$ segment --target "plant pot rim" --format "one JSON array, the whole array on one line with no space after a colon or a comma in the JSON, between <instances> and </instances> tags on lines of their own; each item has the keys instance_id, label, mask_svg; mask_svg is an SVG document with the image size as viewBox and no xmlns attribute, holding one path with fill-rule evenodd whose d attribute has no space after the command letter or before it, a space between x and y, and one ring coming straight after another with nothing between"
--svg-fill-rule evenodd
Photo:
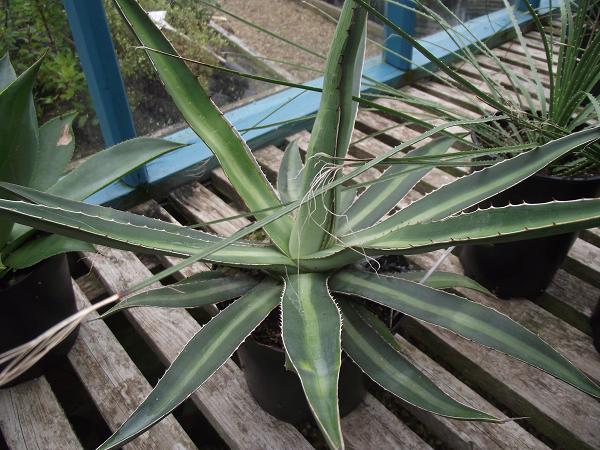
<instances>
[{"instance_id":1,"label":"plant pot rim","mask_svg":"<svg viewBox=\"0 0 600 450\"><path fill-rule=\"evenodd\" d=\"M14 280L14 283L5 285L2 283L0 283L0 291L5 293L13 289L18 286L22 283L27 281L36 271L39 268L46 264L50 264L54 261L61 259L61 257L67 257L63 254L57 254L44 259L41 261L31 266L13 270L7 274L6 281ZM15 277L20 277L18 278L15 281Z\"/></svg>"}]
</instances>

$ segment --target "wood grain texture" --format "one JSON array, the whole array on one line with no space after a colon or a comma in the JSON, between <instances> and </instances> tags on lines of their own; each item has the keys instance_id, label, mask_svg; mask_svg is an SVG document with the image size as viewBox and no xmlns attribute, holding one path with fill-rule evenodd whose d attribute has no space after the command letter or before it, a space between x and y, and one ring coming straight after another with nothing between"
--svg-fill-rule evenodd
<instances>
[{"instance_id":1,"label":"wood grain texture","mask_svg":"<svg viewBox=\"0 0 600 450\"><path fill-rule=\"evenodd\" d=\"M566 384L536 369L493 350L485 348L445 330L407 318L404 331L419 343L428 353L446 361L472 383L512 410L518 416L529 417L528 421L542 433L566 448L578 449L583 448L592 449L600 446L600 428L595 425L600 421L600 403ZM591 347L591 339L527 300L499 300L464 289L456 289L460 293L477 302L492 307L524 325L536 333L581 368L595 377L600 369L600 356ZM440 251L411 257L411 260L423 267L429 267L440 255ZM440 266L440 270L448 270L461 273L457 257L451 256Z\"/></svg>"},{"instance_id":2,"label":"wood grain texture","mask_svg":"<svg viewBox=\"0 0 600 450\"><path fill-rule=\"evenodd\" d=\"M0 429L8 445L11 450L48 450L52 449L77 450L83 449L45 377L41 377L36 379L22 383L16 386L0 390Z\"/></svg>"},{"instance_id":3,"label":"wood grain texture","mask_svg":"<svg viewBox=\"0 0 600 450\"><path fill-rule=\"evenodd\" d=\"M479 422L460 421L437 416L417 408L408 406L409 410L434 434L447 445L454 449L465 450L477 449L502 450L549 449L546 445L531 435L515 422L507 422L502 424ZM441 389L456 400L489 413L504 420L507 416L464 384L401 336L397 335L396 339L400 345L402 354L432 380Z\"/></svg>"},{"instance_id":4,"label":"wood grain texture","mask_svg":"<svg viewBox=\"0 0 600 450\"><path fill-rule=\"evenodd\" d=\"M377 400L372 395L368 394L364 402L354 411L342 419L342 428L346 443L346 448L355 450L376 449L430 450L432 448L406 425L398 419Z\"/></svg>"},{"instance_id":5,"label":"wood grain texture","mask_svg":"<svg viewBox=\"0 0 600 450\"><path fill-rule=\"evenodd\" d=\"M578 278L562 269L559 269L555 275L552 282L543 295L533 300L534 302L587 334L591 334L590 318L594 308L600 298L600 289Z\"/></svg>"},{"instance_id":6,"label":"wood grain texture","mask_svg":"<svg viewBox=\"0 0 600 450\"><path fill-rule=\"evenodd\" d=\"M171 193L169 197L173 205L183 215L188 219L191 224L217 220L239 214L224 201L210 191L200 183L194 183L191 185L187 185ZM228 236L234 233L237 229L249 224L248 219L243 218L239 218L229 221L221 222L211 226L212 230L221 235Z\"/></svg>"},{"instance_id":7,"label":"wood grain texture","mask_svg":"<svg viewBox=\"0 0 600 450\"><path fill-rule=\"evenodd\" d=\"M578 238L573 245L567 256L563 266L566 270L596 287L600 287L600 248L580 238Z\"/></svg>"},{"instance_id":8,"label":"wood grain texture","mask_svg":"<svg viewBox=\"0 0 600 450\"><path fill-rule=\"evenodd\" d=\"M98 318L98 314L94 313L89 316L90 321L81 325L77 341L67 357L71 363L106 423L113 432L121 426L129 416L153 389L104 322L100 320L92 320ZM144 434L125 446L125 449L181 450L196 449L195 445L171 414ZM78 308L83 309L91 304L78 285L74 282L74 290Z\"/></svg>"}]
</instances>

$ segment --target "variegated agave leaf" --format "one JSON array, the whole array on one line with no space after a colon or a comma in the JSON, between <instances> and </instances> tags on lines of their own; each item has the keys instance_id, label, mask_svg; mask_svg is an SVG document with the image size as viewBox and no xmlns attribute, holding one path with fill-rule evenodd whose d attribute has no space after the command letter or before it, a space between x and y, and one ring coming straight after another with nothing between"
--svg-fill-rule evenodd
<instances>
[{"instance_id":1,"label":"variegated agave leaf","mask_svg":"<svg viewBox=\"0 0 600 450\"><path fill-rule=\"evenodd\" d=\"M494 118L459 120L439 125L344 174L317 181L325 165L345 156L356 113L356 95L362 71L365 13L364 0L346 1L331 49L324 84L323 101L304 166L296 145L287 147L278 179L277 193L268 185L245 144L220 115L181 60L170 56L174 50L134 0L115 0L142 43L157 50L149 54L167 88L193 128L215 152L238 193L258 219L229 237L222 237L120 211L89 205L6 183L0 186L11 200L0 200L0 216L51 232L134 251L183 256L188 258L138 284L122 295L136 292L198 260L213 261L226 266L262 270L231 278L221 273L201 274L182 281L128 297L108 313L139 306L192 308L227 300L235 300L200 330L182 351L149 396L115 434L99 447L104 450L120 447L135 438L173 410L218 369L276 306L282 308L282 336L289 366L298 375L310 407L330 449L344 448L340 423L337 390L342 351L346 352L371 379L413 406L456 419L494 421L499 419L448 397L403 355L391 331L369 310L368 300L442 327L539 368L593 396L600 397L600 388L537 336L499 312L439 289L462 287L486 291L471 280L455 274L434 273L422 285L423 271L391 276L352 269L350 265L368 255L415 253L468 241L492 242L558 233L582 227L600 225L600 200L529 205L462 213L467 208L523 180L567 152L600 138L600 129L588 130L559 139L446 185L388 217L388 213L443 156L454 139L443 137L415 150L411 148L453 126L489 122ZM411 151L405 163L396 159L380 180L361 193L342 185L373 167L383 165L403 151ZM274 244L265 245L241 239L264 227ZM340 211L346 214L344 220L333 220Z\"/></svg>"}]
</instances>

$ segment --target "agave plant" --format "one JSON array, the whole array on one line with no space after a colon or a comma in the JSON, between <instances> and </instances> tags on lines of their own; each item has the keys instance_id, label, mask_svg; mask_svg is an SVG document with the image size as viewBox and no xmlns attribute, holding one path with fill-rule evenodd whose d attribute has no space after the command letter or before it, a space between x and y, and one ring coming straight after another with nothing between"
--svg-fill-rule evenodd
<instances>
[{"instance_id":1,"label":"agave plant","mask_svg":"<svg viewBox=\"0 0 600 450\"><path fill-rule=\"evenodd\" d=\"M32 91L39 68L43 62L42 58L17 77L7 53L0 60L0 116L2 120L0 127L0 180L18 184L73 200L81 201L152 159L180 147L180 144L152 138L137 138L119 144L95 154L66 175L64 173L74 153L75 139L71 126L76 114L67 114L52 119L38 127ZM12 221L0 220L0 279L13 271L29 267L51 256L69 251L94 251L89 243L56 235L39 236L35 231L23 226L16 226Z\"/></svg>"},{"instance_id":2,"label":"agave plant","mask_svg":"<svg viewBox=\"0 0 600 450\"><path fill-rule=\"evenodd\" d=\"M461 21L442 1L427 2L416 0L414 7L404 6L440 25L450 41L456 44L462 50L451 55L458 61L454 67L437 58L418 41L365 2L360 0L362 4L400 36L407 40L441 70L441 74L433 74L441 82L451 87L458 87L464 94L463 102L483 116L496 112L507 117L493 122L472 124L465 127L474 131L484 146L527 144L540 145L600 122L600 104L597 96L600 79L600 35L598 27L593 21L598 13L598 3L593 0L562 0L555 5L561 9L558 16L554 12L541 17L528 0L521 2L528 8L535 29L540 35L543 51L533 48L523 35L513 5L507 0L503 0L527 68L520 69L508 64L483 41L469 31L469 26ZM600 145L596 144L577 149L573 154L550 165L547 170L552 174L568 176L594 174L600 172ZM462 111L419 98L389 86L380 86L381 96L400 99L427 111L429 115L454 120L468 116ZM418 117L409 112L403 117L408 121L421 122ZM561 25L549 25L547 18L558 18ZM443 17L450 17L461 26L453 26ZM481 82L472 81L475 75ZM543 62L538 61L543 54Z\"/></svg>"},{"instance_id":3,"label":"agave plant","mask_svg":"<svg viewBox=\"0 0 600 450\"><path fill-rule=\"evenodd\" d=\"M338 378L343 351L373 380L403 400L435 414L466 420L498 420L492 416L450 398L398 352L394 335L368 307L370 301L446 329L528 363L599 399L600 388L537 336L500 313L440 289L458 285L478 286L461 277L434 274L425 286L413 275L384 276L358 269L354 263L376 255L417 253L469 242L494 242L552 234L600 224L600 199L480 210L466 214L462 211L532 175L566 153L600 138L600 129L585 130L551 142L453 182L388 216L419 179L432 167L423 159L442 155L453 141L445 137L411 151L402 164L391 166L380 179L358 195L344 184L372 167L387 164L395 154L463 121L439 126L342 175L339 163L346 155L356 115L364 53L366 11L358 1L345 2L328 57L322 99L304 164L295 145L287 147L275 191L262 173L249 148L206 95L191 72L135 0L115 0L142 45L154 49L148 53L171 96L194 131L210 146L230 181L257 221L227 238L122 211L89 205L4 182L0 188L17 199L0 201L1 217L81 240L139 252L173 255L188 258L133 287L109 313L140 306L192 308L235 299L191 339L148 397L100 449L119 448L170 413L219 368L274 308L281 308L283 341L288 361L300 380L310 408L330 448L344 448L338 405ZM171 286L127 296L198 259L237 269L241 276L223 272L198 274ZM260 228L268 235L268 243L242 239Z\"/></svg>"}]
</instances>

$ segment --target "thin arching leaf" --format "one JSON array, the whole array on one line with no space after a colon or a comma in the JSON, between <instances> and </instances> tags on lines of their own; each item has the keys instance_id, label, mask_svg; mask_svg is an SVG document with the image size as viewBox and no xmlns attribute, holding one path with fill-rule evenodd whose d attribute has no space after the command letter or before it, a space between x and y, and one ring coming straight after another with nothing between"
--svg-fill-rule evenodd
<instances>
[{"instance_id":1,"label":"thin arching leaf","mask_svg":"<svg viewBox=\"0 0 600 450\"><path fill-rule=\"evenodd\" d=\"M300 154L298 142L294 140L287 145L281 162L280 169L277 179L277 189L280 195L281 201L285 204L299 199L301 195L301 173L303 166Z\"/></svg>"},{"instance_id":2,"label":"thin arching leaf","mask_svg":"<svg viewBox=\"0 0 600 450\"><path fill-rule=\"evenodd\" d=\"M247 276L237 276L213 275L212 270L192 276L174 284L150 290L127 298L116 305L103 315L103 318L125 309L144 306L151 307L176 308L195 308L234 299L243 295L259 283L259 279Z\"/></svg>"},{"instance_id":3,"label":"thin arching leaf","mask_svg":"<svg viewBox=\"0 0 600 450\"><path fill-rule=\"evenodd\" d=\"M415 185L421 178L431 170L431 166L420 166L419 170L407 171L407 169L419 167L415 166L396 165L385 171L383 176L392 176L393 178L374 184L364 191L344 215L345 220L341 222L341 226L335 231L339 235L346 234L366 228L374 224L397 205L400 201ZM444 137L426 144L407 153L407 157L416 157L430 155L437 155L445 153L456 140L452 138Z\"/></svg>"},{"instance_id":4,"label":"thin arching leaf","mask_svg":"<svg viewBox=\"0 0 600 450\"><path fill-rule=\"evenodd\" d=\"M393 277L360 272L343 271L333 276L329 283L332 291L368 299L418 319L447 329L457 334L491 348L495 349L544 371L593 396L600 398L600 388L567 360L535 334L497 311L461 297L412 282Z\"/></svg>"},{"instance_id":5,"label":"thin arching leaf","mask_svg":"<svg viewBox=\"0 0 600 450\"><path fill-rule=\"evenodd\" d=\"M264 175L247 145L223 115L200 85L197 79L183 61L168 55L177 55L176 51L170 43L135 0L114 0L120 11L142 45L159 51L149 51L148 55L170 95L185 119L193 130L206 144L216 156L229 180L250 210L257 211L280 205L279 199ZM264 227L267 233L278 247L284 251L288 249L288 240L292 224L290 217L284 216ZM258 219L266 217L266 214L258 214Z\"/></svg>"},{"instance_id":6,"label":"thin arching leaf","mask_svg":"<svg viewBox=\"0 0 600 450\"><path fill-rule=\"evenodd\" d=\"M5 53L0 59L0 91L2 91L11 83L16 79L16 74L10 60L8 53Z\"/></svg>"},{"instance_id":7,"label":"thin arching leaf","mask_svg":"<svg viewBox=\"0 0 600 450\"><path fill-rule=\"evenodd\" d=\"M526 204L481 210L452 217L439 221L409 225L375 240L369 243L365 248L382 249L405 249L412 253L429 249L468 243L488 243L507 242L521 239L536 238L571 232L600 225L600 199L583 199L581 200L530 205Z\"/></svg>"},{"instance_id":8,"label":"thin arching leaf","mask_svg":"<svg viewBox=\"0 0 600 450\"><path fill-rule=\"evenodd\" d=\"M145 253L164 254L176 256L188 256L206 251L214 244L226 242L224 238L159 220L109 208L72 201L18 186L0 183L0 188L31 201L38 201L45 204L36 204L20 201L0 200L0 210L4 216L20 223L52 233L57 233L71 238L85 240L92 243ZM266 266L274 269L280 264L294 266L292 261L272 246L261 246L245 241L227 245L211 255L211 261L246 267ZM10 255L6 261L10 262Z\"/></svg>"},{"instance_id":9,"label":"thin arching leaf","mask_svg":"<svg viewBox=\"0 0 600 450\"><path fill-rule=\"evenodd\" d=\"M161 139L144 137L140 137L122 142L111 147L96 153L59 180L48 189L49 193L72 200L83 200L149 161L169 152L185 146L184 145Z\"/></svg>"},{"instance_id":10,"label":"thin arching leaf","mask_svg":"<svg viewBox=\"0 0 600 450\"><path fill-rule=\"evenodd\" d=\"M428 378L411 363L395 348L393 336L381 321L365 308L348 299L340 299L340 306L342 311L344 324L342 334L342 341L344 350L361 369L375 382L401 399L417 407L432 413L452 418L466 420L479 420L494 421L495 417L470 407L454 400L443 392Z\"/></svg>"},{"instance_id":11,"label":"thin arching leaf","mask_svg":"<svg viewBox=\"0 0 600 450\"><path fill-rule=\"evenodd\" d=\"M338 380L341 361L341 346L340 342L341 322L340 313L328 290L326 274L308 273L291 275L286 278L286 287L282 302L282 338L287 355L301 381L304 392L314 416L331 449L343 448L343 441L340 424L338 400Z\"/></svg>"},{"instance_id":12,"label":"thin arching leaf","mask_svg":"<svg viewBox=\"0 0 600 450\"><path fill-rule=\"evenodd\" d=\"M230 357L249 334L264 320L271 310L279 304L283 286L268 278L216 316L207 324L189 341L150 394L120 428L106 441L97 450L105 450L118 448L135 438L164 417L187 398L200 386Z\"/></svg>"},{"instance_id":13,"label":"thin arching leaf","mask_svg":"<svg viewBox=\"0 0 600 450\"><path fill-rule=\"evenodd\" d=\"M390 275L406 280L420 283L423 278L427 276L424 285L437 289L467 288L487 294L491 294L489 290L475 281L463 275L450 272L435 271L428 275L428 271L415 270L406 272L392 273Z\"/></svg>"},{"instance_id":14,"label":"thin arching leaf","mask_svg":"<svg viewBox=\"0 0 600 450\"><path fill-rule=\"evenodd\" d=\"M574 149L600 138L600 127L584 130L550 142L530 151L522 153L516 156L461 178L434 191L395 214L388 219L372 227L360 232L352 234L350 239L353 245L360 245L374 240L407 225L433 220L441 219L461 211L513 186L519 182L534 174L563 155Z\"/></svg>"},{"instance_id":15,"label":"thin arching leaf","mask_svg":"<svg viewBox=\"0 0 600 450\"><path fill-rule=\"evenodd\" d=\"M10 62L6 54L0 65L3 69L3 82L8 83L0 93L0 155L0 181L4 181L26 185L30 183L34 165L38 152L38 126L33 101L32 90L42 59L39 60L16 78L12 79L14 72L10 66ZM11 231L12 223L0 219L0 248L2 248Z\"/></svg>"},{"instance_id":16,"label":"thin arching leaf","mask_svg":"<svg viewBox=\"0 0 600 450\"><path fill-rule=\"evenodd\" d=\"M64 173L66 168L72 157L75 147L75 139L72 128L72 122L77 114L68 114L70 115L56 117L43 124L39 129L39 147L36 160L32 161L33 169L31 180L27 186L44 191L57 182Z\"/></svg>"},{"instance_id":17,"label":"thin arching leaf","mask_svg":"<svg viewBox=\"0 0 600 450\"><path fill-rule=\"evenodd\" d=\"M352 99L359 94L364 57L366 13L361 7L353 2L345 2L340 17L329 52L324 76L322 97L307 151L305 167L302 174L302 196L315 189L315 180L324 177L328 179L341 178L337 172L328 175L327 168L335 158L342 158L346 155L357 112L358 104ZM335 225L335 214L339 209L339 195L338 188L327 192L301 207L290 238L290 254L295 257L305 255L323 248L328 244Z\"/></svg>"},{"instance_id":18,"label":"thin arching leaf","mask_svg":"<svg viewBox=\"0 0 600 450\"><path fill-rule=\"evenodd\" d=\"M95 247L90 243L80 240L58 235L52 234L32 239L19 246L5 258L4 264L12 269L23 269L34 265L52 256L69 252L95 252Z\"/></svg>"}]
</instances>

